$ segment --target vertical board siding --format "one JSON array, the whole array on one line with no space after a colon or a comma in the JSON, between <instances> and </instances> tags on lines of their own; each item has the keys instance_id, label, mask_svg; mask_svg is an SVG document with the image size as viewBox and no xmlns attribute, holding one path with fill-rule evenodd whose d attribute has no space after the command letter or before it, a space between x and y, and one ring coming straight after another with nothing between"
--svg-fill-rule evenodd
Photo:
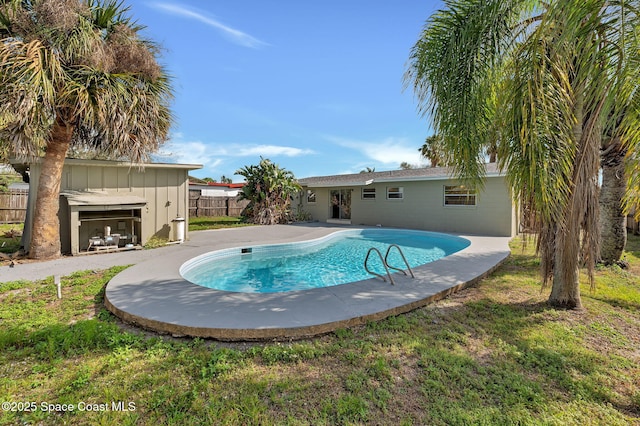
<instances>
[{"instance_id":1,"label":"vertical board siding","mask_svg":"<svg viewBox=\"0 0 640 426\"><path fill-rule=\"evenodd\" d=\"M69 172L70 180L70 189L77 190L84 190L88 189L89 183L89 174L88 167L82 166L77 166L79 167L70 168Z\"/></svg>"},{"instance_id":2,"label":"vertical board siding","mask_svg":"<svg viewBox=\"0 0 640 426\"><path fill-rule=\"evenodd\" d=\"M117 188L117 179L118 169L113 167L103 167L103 179L102 186L104 191L112 190Z\"/></svg>"},{"instance_id":3,"label":"vertical board siding","mask_svg":"<svg viewBox=\"0 0 640 426\"><path fill-rule=\"evenodd\" d=\"M93 168L88 174L88 190L96 191L100 191L104 190L104 168Z\"/></svg>"}]
</instances>

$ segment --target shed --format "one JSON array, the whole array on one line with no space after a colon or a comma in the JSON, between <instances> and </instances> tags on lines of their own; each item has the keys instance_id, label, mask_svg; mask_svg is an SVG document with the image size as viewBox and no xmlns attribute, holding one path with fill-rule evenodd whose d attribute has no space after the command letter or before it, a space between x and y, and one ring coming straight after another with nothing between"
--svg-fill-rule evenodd
<instances>
[{"instance_id":1,"label":"shed","mask_svg":"<svg viewBox=\"0 0 640 426\"><path fill-rule=\"evenodd\" d=\"M115 245L143 245L153 236L170 240L174 233L171 228L177 225L175 219L180 217L186 219L184 225L188 225L189 201L188 172L202 167L201 165L160 163L132 164L127 162L96 160L66 159L61 177L60 206L59 210L61 247L63 253L79 254L95 247L92 242L113 235L118 236ZM12 162L16 170L30 169L30 191L23 237L24 249L28 250L32 226L32 221L41 169L41 159L28 163ZM184 238L188 238L185 230Z\"/></svg>"}]
</instances>

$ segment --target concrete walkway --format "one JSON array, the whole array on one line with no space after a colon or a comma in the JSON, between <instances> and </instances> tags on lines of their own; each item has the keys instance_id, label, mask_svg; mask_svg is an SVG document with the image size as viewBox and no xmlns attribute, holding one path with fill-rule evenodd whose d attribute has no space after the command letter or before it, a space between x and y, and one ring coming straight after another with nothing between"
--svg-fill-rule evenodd
<instances>
[{"instance_id":1,"label":"concrete walkway","mask_svg":"<svg viewBox=\"0 0 640 426\"><path fill-rule=\"evenodd\" d=\"M150 250L138 250L65 257L49 261L17 263L12 268L7 265L0 266L0 282L23 280L33 281L45 279L53 275L66 276L78 271L89 270L101 270L116 266L137 264L152 259L198 247L210 247L213 242L216 248L225 248L254 242L254 234L267 243L293 241L300 235L304 239L311 239L326 235L324 230L328 229L335 230L335 226L320 224L313 224L301 228L297 225L279 226L261 226L189 232L189 241L179 245L170 245ZM309 238L304 237L309 234Z\"/></svg>"},{"instance_id":2,"label":"concrete walkway","mask_svg":"<svg viewBox=\"0 0 640 426\"><path fill-rule=\"evenodd\" d=\"M399 274L394 274L395 286L376 278L343 285L283 293L240 293L220 291L199 286L184 280L179 273L180 265L193 257L218 249L304 241L323 237L344 228L323 224L239 228L192 233L190 241L180 246L164 248L160 251L152 250L154 257L125 270L113 278L106 288L105 303L108 309L125 321L147 328L176 335L186 335L228 340L283 339L305 337L329 332L338 328L349 327L410 311L474 283L492 271L509 256L508 238L472 236L461 236L471 241L471 245L460 252L414 269L415 279Z\"/></svg>"},{"instance_id":3,"label":"concrete walkway","mask_svg":"<svg viewBox=\"0 0 640 426\"><path fill-rule=\"evenodd\" d=\"M66 276L78 271L87 270L100 270L109 268L113 266L135 264L152 258L169 251L174 247L168 246L152 250L137 250L108 253L98 253L89 255L65 257L49 261L17 263L12 268L6 265L0 267L0 282L23 280L33 281L46 279L47 277L55 275Z\"/></svg>"}]
</instances>

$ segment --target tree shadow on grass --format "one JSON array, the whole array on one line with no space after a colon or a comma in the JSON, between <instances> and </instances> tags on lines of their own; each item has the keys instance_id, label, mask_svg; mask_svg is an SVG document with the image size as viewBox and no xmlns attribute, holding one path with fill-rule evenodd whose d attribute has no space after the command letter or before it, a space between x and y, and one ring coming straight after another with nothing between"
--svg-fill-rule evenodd
<instances>
[{"instance_id":1,"label":"tree shadow on grass","mask_svg":"<svg viewBox=\"0 0 640 426\"><path fill-rule=\"evenodd\" d=\"M436 339L435 346L441 350L450 347L451 330L467 330L461 341L464 346L469 336L491 344L500 343L489 351L496 351L493 356L481 355L472 351L466 352L488 373L498 368L533 384L541 389L554 388L569 400L588 401L604 406L610 405L624 415L635 417L640 416L640 407L633 403L633 390L622 398L616 394L615 383L611 383L610 378L634 374L632 370L612 364L609 356L615 353L615 344L608 345L608 336L598 336L604 343L605 347L592 347L584 335L584 323L587 319L584 312L557 310L549 306L546 302L532 303L526 301L509 303L498 302L489 298L464 301L462 306L452 308L444 307L438 309L438 317L445 321L434 331ZM517 386L510 388L507 384L496 381L494 393L508 399L514 399L517 404L525 404L530 388ZM509 381L517 384L512 377Z\"/></svg>"}]
</instances>

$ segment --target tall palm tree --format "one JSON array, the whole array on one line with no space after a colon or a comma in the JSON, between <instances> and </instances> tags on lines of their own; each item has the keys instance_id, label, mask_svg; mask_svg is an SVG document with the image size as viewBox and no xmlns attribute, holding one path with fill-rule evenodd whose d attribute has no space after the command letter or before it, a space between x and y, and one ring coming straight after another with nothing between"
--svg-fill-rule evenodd
<instances>
[{"instance_id":1,"label":"tall palm tree","mask_svg":"<svg viewBox=\"0 0 640 426\"><path fill-rule=\"evenodd\" d=\"M114 158L126 158L134 162L142 162L165 141L171 122L169 106L171 91L168 76L156 60L158 49L156 45L140 36L141 27L127 16L128 8L116 0L2 0L0 4L0 124L0 144L7 145L12 155L27 159L42 157L42 172L39 181L29 256L35 258L50 258L60 256L59 224L58 219L60 180L65 157L71 147L81 150L94 150Z\"/></svg>"},{"instance_id":2,"label":"tall palm tree","mask_svg":"<svg viewBox=\"0 0 640 426\"><path fill-rule=\"evenodd\" d=\"M636 4L622 0L557 0L553 1L521 0L449 0L447 9L439 11L430 18L421 37L412 50L405 81L414 87L423 114L431 114L434 127L443 137L443 144L453 167L460 178L471 184L482 185L484 148L493 140L497 141L498 164L506 173L515 196L532 209L538 230L538 249L542 259L543 283L552 282L549 303L567 308L581 308L578 270L581 260L587 264L592 283L594 265L599 253L598 190L599 155L605 134L616 135L630 153L638 149L638 112L633 100L639 78L637 29L640 23Z\"/></svg>"}]
</instances>

